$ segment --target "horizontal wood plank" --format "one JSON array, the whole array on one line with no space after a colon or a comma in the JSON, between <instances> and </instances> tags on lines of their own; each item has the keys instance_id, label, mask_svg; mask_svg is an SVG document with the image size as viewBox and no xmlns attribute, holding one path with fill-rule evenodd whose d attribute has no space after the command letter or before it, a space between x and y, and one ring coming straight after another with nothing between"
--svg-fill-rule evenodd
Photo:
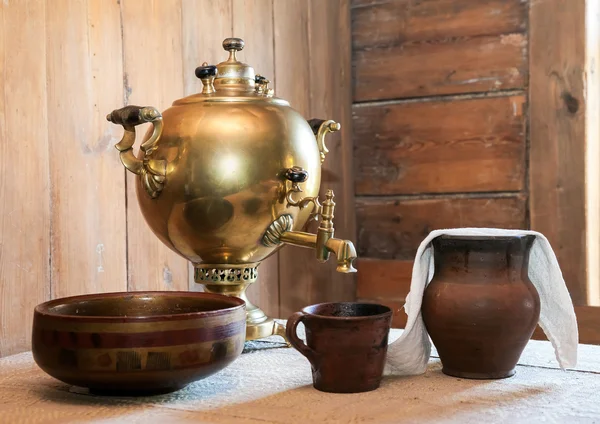
<instances>
[{"instance_id":1,"label":"horizontal wood plank","mask_svg":"<svg viewBox=\"0 0 600 424\"><path fill-rule=\"evenodd\" d=\"M381 46L399 45L409 41L441 39L451 37L469 37L524 32L526 28L528 4L522 0L487 0L483 1L463 0L431 0L425 1L403 0L353 0L352 5L352 25L353 47L357 50Z\"/></svg>"},{"instance_id":2,"label":"horizontal wood plank","mask_svg":"<svg viewBox=\"0 0 600 424\"><path fill-rule=\"evenodd\" d=\"M357 290L356 294L357 298L379 300L378 299L403 301L408 293L410 288L413 260L400 261L394 260L384 260L365 258L359 258L356 263L357 273Z\"/></svg>"},{"instance_id":3,"label":"horizontal wood plank","mask_svg":"<svg viewBox=\"0 0 600 424\"><path fill-rule=\"evenodd\" d=\"M161 111L167 109L175 99L182 97L184 93L183 66L187 67L185 72L192 73L195 65L187 61L188 56L183 55L183 38L190 43L191 35L185 35L188 27L182 25L191 25L191 18L182 19L182 5L180 0L166 0L147 2L131 0L121 0L121 11L124 69L126 80L126 103L156 106ZM127 171L127 224L128 258L128 290L187 290L189 286L189 275L188 262L161 242L152 231L144 218L137 198L136 179L140 177ZM206 12L187 8L185 15L191 17L193 13ZM144 130L138 130L138 143L144 135ZM186 52L192 51L194 45L186 44ZM212 34L212 29L204 28L208 33Z\"/></svg>"},{"instance_id":4,"label":"horizontal wood plank","mask_svg":"<svg viewBox=\"0 0 600 424\"><path fill-rule=\"evenodd\" d=\"M502 35L448 38L432 41L417 41L389 47L377 47L354 52L353 57L354 87L354 102L463 93L485 92L512 89L520 89L526 86L527 72L527 39L525 35L517 33Z\"/></svg>"},{"instance_id":5,"label":"horizontal wood plank","mask_svg":"<svg viewBox=\"0 0 600 424\"><path fill-rule=\"evenodd\" d=\"M412 260L421 241L434 229L462 227L486 227L516 229L527 228L526 211L526 198L521 194L496 196L490 195L441 197L412 199L382 199L356 198L358 237L358 253L360 257L370 257L384 259Z\"/></svg>"},{"instance_id":6,"label":"horizontal wood plank","mask_svg":"<svg viewBox=\"0 0 600 424\"><path fill-rule=\"evenodd\" d=\"M520 191L524 188L526 147L525 138L526 120L522 110L527 98L521 96L489 97L448 101L429 101L365 106L355 105L353 110L355 181L357 194L397 194L467 192Z\"/></svg>"},{"instance_id":7,"label":"horizontal wood plank","mask_svg":"<svg viewBox=\"0 0 600 424\"><path fill-rule=\"evenodd\" d=\"M579 342L585 344L600 344L600 307L586 306L575 306L575 312L577 317L579 333ZM548 340L542 329L538 325L532 337L533 339L542 340Z\"/></svg>"}]
</instances>

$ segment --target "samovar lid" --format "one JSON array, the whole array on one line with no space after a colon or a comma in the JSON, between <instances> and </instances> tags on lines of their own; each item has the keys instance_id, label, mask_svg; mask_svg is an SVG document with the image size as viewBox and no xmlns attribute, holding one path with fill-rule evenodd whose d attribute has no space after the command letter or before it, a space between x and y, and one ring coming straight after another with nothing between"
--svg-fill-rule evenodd
<instances>
[{"instance_id":1,"label":"samovar lid","mask_svg":"<svg viewBox=\"0 0 600 424\"><path fill-rule=\"evenodd\" d=\"M244 63L237 60L236 52L243 50L245 44L243 40L239 38L228 38L223 41L223 49L229 52L229 58L225 61L220 63L216 66L217 74L214 81L214 86L217 91L222 90L251 91L255 90L255 73L252 67Z\"/></svg>"},{"instance_id":2,"label":"samovar lid","mask_svg":"<svg viewBox=\"0 0 600 424\"><path fill-rule=\"evenodd\" d=\"M226 38L222 44L225 51L229 52L228 59L216 65L210 65L206 62L196 69L195 74L203 82L203 89L201 93L197 94L175 101L174 105L207 101L247 101L266 100L272 103L290 105L284 100L273 97L273 89L269 88L270 80L260 75L256 75L254 69L249 65L237 60L236 53L244 49L245 43L241 38Z\"/></svg>"}]
</instances>

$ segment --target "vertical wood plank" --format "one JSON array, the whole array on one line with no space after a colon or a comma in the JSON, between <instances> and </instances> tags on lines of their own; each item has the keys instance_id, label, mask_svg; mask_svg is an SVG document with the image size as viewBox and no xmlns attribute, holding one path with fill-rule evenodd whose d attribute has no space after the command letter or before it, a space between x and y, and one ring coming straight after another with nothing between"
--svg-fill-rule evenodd
<instances>
[{"instance_id":1,"label":"vertical wood plank","mask_svg":"<svg viewBox=\"0 0 600 424\"><path fill-rule=\"evenodd\" d=\"M546 0L531 2L530 12L530 195L531 228L545 234L555 250L573 301L577 305L584 305L587 300L586 264L585 167L585 0Z\"/></svg>"},{"instance_id":2,"label":"vertical wood plank","mask_svg":"<svg viewBox=\"0 0 600 424\"><path fill-rule=\"evenodd\" d=\"M253 67L256 73L264 76L271 81L275 79L273 41L273 0L233 0L233 36L241 38L245 41L245 48L239 54L237 58ZM280 317L279 300L279 257L276 253L261 263L259 270L259 278L257 282L248 288L249 299L264 310L267 315L275 317ZM219 55L225 60L222 49ZM221 47L221 39L216 44Z\"/></svg>"},{"instance_id":3,"label":"vertical wood plank","mask_svg":"<svg viewBox=\"0 0 600 424\"><path fill-rule=\"evenodd\" d=\"M52 213L51 260L52 296L58 297L91 292L118 291L126 289L126 271L125 206L123 170L113 147L118 140L111 125L105 119L107 111L122 102L122 57L118 3L98 0L81 1L53 0L46 2L47 26L46 34L48 99L48 132Z\"/></svg>"},{"instance_id":4,"label":"vertical wood plank","mask_svg":"<svg viewBox=\"0 0 600 424\"><path fill-rule=\"evenodd\" d=\"M121 0L121 8L123 31L124 65L124 79L127 104L151 105L161 110L170 107L173 101L182 97L184 93L182 65L182 15L181 0ZM163 245L146 224L140 211L136 196L134 176L127 172L127 192L128 280L130 290L187 290L189 286L187 261ZM138 140L145 133L146 127L139 127Z\"/></svg>"},{"instance_id":5,"label":"vertical wood plank","mask_svg":"<svg viewBox=\"0 0 600 424\"><path fill-rule=\"evenodd\" d=\"M321 187L323 191L331 187L336 193L336 216L334 222L337 237L354 239L354 220L351 131L350 14L348 1L315 1L308 2L274 2L275 42L275 62L277 95L290 101L291 105L307 118L333 119L341 123L343 129L341 134L334 134L328 138L329 153L324 164ZM308 304L328 300L346 300L354 298L355 276L338 274L334 256L327 265L316 262L314 251L287 246L280 251L280 292L282 316L286 316ZM309 44L304 43L308 36Z\"/></svg>"},{"instance_id":6,"label":"vertical wood plank","mask_svg":"<svg viewBox=\"0 0 600 424\"><path fill-rule=\"evenodd\" d=\"M0 4L0 102L0 357L30 349L32 313L34 306L48 299L50 295L50 278L49 259L50 225L48 167L46 84L46 47L43 41L46 32L44 4L23 1Z\"/></svg>"},{"instance_id":7,"label":"vertical wood plank","mask_svg":"<svg viewBox=\"0 0 600 424\"><path fill-rule=\"evenodd\" d=\"M274 51L276 96L288 100L293 108L305 116L310 112L310 75L308 29L308 3L304 0L291 0L289 1L273 1L273 10Z\"/></svg>"},{"instance_id":8,"label":"vertical wood plank","mask_svg":"<svg viewBox=\"0 0 600 424\"><path fill-rule=\"evenodd\" d=\"M195 75L194 70L204 62L214 65L226 59L227 55L222 46L222 42L225 38L233 36L232 31L232 0L182 0L182 31L183 53L183 71L185 95L191 95L202 91L202 83Z\"/></svg>"},{"instance_id":9,"label":"vertical wood plank","mask_svg":"<svg viewBox=\"0 0 600 424\"><path fill-rule=\"evenodd\" d=\"M310 111L310 73L308 27L308 2L304 0L273 1L273 17L275 76L276 96L287 100L293 108L306 117ZM285 318L306 304L310 296L311 281L313 277L312 268L307 268L312 262L316 262L314 251L291 246L284 246L279 252L279 279L280 301L280 316Z\"/></svg>"},{"instance_id":10,"label":"vertical wood plank","mask_svg":"<svg viewBox=\"0 0 600 424\"><path fill-rule=\"evenodd\" d=\"M270 80L274 79L273 23L273 4L272 0L233 0L233 36L241 38L245 41L245 47L238 55L238 59L248 64L254 68L256 73L264 76ZM220 53L220 57L223 57L223 53Z\"/></svg>"},{"instance_id":11,"label":"vertical wood plank","mask_svg":"<svg viewBox=\"0 0 600 424\"><path fill-rule=\"evenodd\" d=\"M310 118L333 119L341 124L342 130L329 135L327 142L329 152L323 165L321 192L323 197L328 188L334 190L336 203L334 223L335 237L355 241L355 220L352 124L352 83L351 60L352 51L351 36L350 0L325 1L319 0L311 0L309 20L310 58ZM320 264L313 260L309 262L313 268L309 302L316 303L327 301L345 301L354 299L356 280L356 274L343 274L336 271L336 258L333 254L327 264Z\"/></svg>"}]
</instances>

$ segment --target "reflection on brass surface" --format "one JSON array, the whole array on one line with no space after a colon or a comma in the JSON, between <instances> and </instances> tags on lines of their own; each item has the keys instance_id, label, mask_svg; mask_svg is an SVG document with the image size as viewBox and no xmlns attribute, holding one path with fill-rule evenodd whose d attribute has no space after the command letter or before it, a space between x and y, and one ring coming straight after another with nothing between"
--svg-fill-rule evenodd
<instances>
[{"instance_id":1,"label":"reflection on brass surface","mask_svg":"<svg viewBox=\"0 0 600 424\"><path fill-rule=\"evenodd\" d=\"M275 97L268 78L256 74L252 67L239 61L236 55L244 46L244 40L229 37L222 44L230 57L216 65L204 63L195 70L203 85L202 92L177 100L161 114L153 108L126 107L112 112L108 117L112 122L123 125L126 131L124 138L117 146L126 169L137 174L138 201L146 222L161 241L194 264L197 283L204 285L207 291L241 297L247 301L247 339L255 339L275 334L284 335L282 327L264 314L259 308L246 300L245 289L257 279L256 268L259 263L285 244L314 248L317 261L326 261L331 253L336 254L339 272L355 272L351 262L357 257L352 242L335 239L333 225L333 192L329 192L322 205L318 198L321 176L321 165L328 151L325 142L326 134L340 130L340 124L330 120L306 120L284 100ZM147 133L137 158L132 153L136 124L151 121L154 126ZM321 221L316 235L301 232L311 218Z\"/></svg>"}]
</instances>

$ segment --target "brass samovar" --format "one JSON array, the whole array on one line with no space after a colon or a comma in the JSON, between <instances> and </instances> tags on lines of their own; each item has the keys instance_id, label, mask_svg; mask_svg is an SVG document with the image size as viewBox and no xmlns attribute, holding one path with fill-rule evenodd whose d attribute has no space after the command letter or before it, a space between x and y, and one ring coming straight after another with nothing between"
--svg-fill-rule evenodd
<instances>
[{"instance_id":1,"label":"brass samovar","mask_svg":"<svg viewBox=\"0 0 600 424\"><path fill-rule=\"evenodd\" d=\"M236 53L244 48L244 41L238 38L228 38L222 43L230 58L215 66L204 65L196 69L196 75L204 83L202 92L177 100L162 114L154 107L127 106L109 113L106 119L125 128L124 136L116 146L125 167L136 175L137 197L145 220L157 237L170 248L193 263L195 268L195 282L203 285L206 291L241 297L247 304L247 341L276 334L284 336L284 328L247 300L245 289L257 280L259 263L286 244L314 248L317 261L326 262L332 252L337 258L337 270L344 273L355 272L352 263L357 256L352 242L334 238L333 218L335 205L332 190L328 190L323 203L318 198L322 165L328 151L324 141L327 133L340 130L340 125L332 120L306 120L284 100L275 97L267 79L254 73L254 68L237 60ZM136 157L132 150L135 140L135 126L147 122L152 123ZM312 218L320 222L316 234L301 231Z\"/></svg>"}]
</instances>

